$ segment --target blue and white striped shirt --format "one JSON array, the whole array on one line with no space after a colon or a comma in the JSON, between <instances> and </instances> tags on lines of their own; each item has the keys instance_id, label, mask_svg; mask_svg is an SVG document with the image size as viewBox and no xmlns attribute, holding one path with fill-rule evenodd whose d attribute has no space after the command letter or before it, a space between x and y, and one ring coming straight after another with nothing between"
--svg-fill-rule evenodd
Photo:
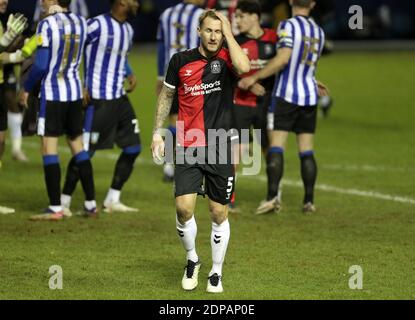
<instances>
[{"instance_id":1,"label":"blue and white striped shirt","mask_svg":"<svg viewBox=\"0 0 415 320\"><path fill-rule=\"evenodd\" d=\"M322 52L325 38L324 31L315 23L313 19L303 16L296 16L287 20L281 22L278 29L278 35L279 41L276 47L281 48L287 47L292 49L292 56L287 66L280 73L276 81L276 85L274 89L274 96L281 98L290 103L301 106L312 106L317 105L318 99L318 93L315 75L317 64Z\"/></svg>"},{"instance_id":2,"label":"blue and white striped shirt","mask_svg":"<svg viewBox=\"0 0 415 320\"><path fill-rule=\"evenodd\" d=\"M164 78L167 67L171 58L175 53L198 47L199 43L199 39L197 30L200 16L204 11L202 8L190 3L181 3L166 9L160 16L157 36L158 44L158 73L159 79Z\"/></svg>"},{"instance_id":3,"label":"blue and white striped shirt","mask_svg":"<svg viewBox=\"0 0 415 320\"><path fill-rule=\"evenodd\" d=\"M42 80L40 97L48 101L58 101L63 102L79 100L83 98L81 81L79 72L82 55L86 38L87 23L85 18L71 13L58 13L47 17L40 22L38 26L37 34L39 38L39 47L49 48L49 62L46 74Z\"/></svg>"},{"instance_id":4,"label":"blue and white striped shirt","mask_svg":"<svg viewBox=\"0 0 415 320\"><path fill-rule=\"evenodd\" d=\"M86 4L86 0L72 0L69 9L72 13L83 16L83 17L88 18L89 14L89 12L88 8ZM43 10L42 7L42 1L44 0L39 0L37 1L33 20L34 22L38 22L40 18L40 16Z\"/></svg>"},{"instance_id":5,"label":"blue and white striped shirt","mask_svg":"<svg viewBox=\"0 0 415 320\"><path fill-rule=\"evenodd\" d=\"M115 19L109 14L104 14L88 20L88 33L85 54L85 73L86 77L85 82L90 94L93 99L111 100L119 98L126 94L124 87L124 82L126 75L126 71L127 57L132 47L133 37L133 30L131 26L128 22L120 22Z\"/></svg>"}]
</instances>

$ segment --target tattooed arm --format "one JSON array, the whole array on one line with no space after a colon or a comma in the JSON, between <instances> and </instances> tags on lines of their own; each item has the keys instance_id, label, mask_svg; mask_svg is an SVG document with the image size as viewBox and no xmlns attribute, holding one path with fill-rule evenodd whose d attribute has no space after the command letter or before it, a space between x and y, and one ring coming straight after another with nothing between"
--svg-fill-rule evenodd
<instances>
[{"instance_id":1,"label":"tattooed arm","mask_svg":"<svg viewBox=\"0 0 415 320\"><path fill-rule=\"evenodd\" d=\"M163 137L160 131L163 127L164 122L169 114L172 104L176 89L169 88L168 86L164 85L159 96L157 106L155 118L153 131L152 146L151 145L153 158L157 163L163 161L162 158L164 155L165 149L165 145Z\"/></svg>"}]
</instances>

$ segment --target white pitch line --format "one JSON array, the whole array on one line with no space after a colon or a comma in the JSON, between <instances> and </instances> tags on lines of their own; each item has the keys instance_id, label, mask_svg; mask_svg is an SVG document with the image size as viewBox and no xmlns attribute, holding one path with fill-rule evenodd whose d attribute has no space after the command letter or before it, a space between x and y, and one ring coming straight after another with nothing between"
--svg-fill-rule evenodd
<instances>
[{"instance_id":1,"label":"white pitch line","mask_svg":"<svg viewBox=\"0 0 415 320\"><path fill-rule=\"evenodd\" d=\"M317 184L315 188L318 190L337 193L357 196L377 199L390 201L404 203L415 205L415 200L414 198L385 194L373 191L367 191L355 189L349 189L341 188L324 184ZM287 179L283 179L281 184L293 187L299 187L303 188L303 183L300 181L296 181ZM238 176L238 178L246 178L253 179L265 182L268 179L264 176Z\"/></svg>"},{"instance_id":2,"label":"white pitch line","mask_svg":"<svg viewBox=\"0 0 415 320\"><path fill-rule=\"evenodd\" d=\"M412 172L414 171L410 168L390 167L381 166L365 165L352 165L332 164L321 164L322 168L326 170L341 171L355 171L376 172L382 171L389 172Z\"/></svg>"},{"instance_id":3,"label":"white pitch line","mask_svg":"<svg viewBox=\"0 0 415 320\"><path fill-rule=\"evenodd\" d=\"M315 188L322 191L331 192L341 194L351 195L363 197L403 203L415 205L415 199L413 198L394 195L385 194L374 191L369 191L354 189L349 189L341 188L324 184L317 184ZM97 152L94 157L103 158L114 160L118 159L120 153L103 153ZM288 179L283 179L282 181L283 185L294 187L303 187L303 183L300 181L296 181ZM156 165L151 159L140 157L137 159L137 163L141 164L150 165ZM243 178L254 179L260 181L266 182L267 178L264 176L248 176L238 175L238 178ZM36 147L37 149L40 145L33 143L25 143L25 146L32 148ZM60 152L68 153L70 152L68 148L61 148ZM358 168L360 166L349 166L354 168ZM366 166L367 168L370 166ZM341 166L339 169L341 170Z\"/></svg>"}]
</instances>

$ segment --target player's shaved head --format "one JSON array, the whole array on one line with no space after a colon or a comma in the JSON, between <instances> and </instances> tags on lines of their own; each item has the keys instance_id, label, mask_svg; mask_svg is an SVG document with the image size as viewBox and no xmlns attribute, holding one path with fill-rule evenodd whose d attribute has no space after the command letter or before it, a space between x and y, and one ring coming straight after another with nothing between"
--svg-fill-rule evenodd
<instances>
[{"instance_id":1,"label":"player's shaved head","mask_svg":"<svg viewBox=\"0 0 415 320\"><path fill-rule=\"evenodd\" d=\"M305 8L311 8L313 3L315 3L315 0L291 0L292 6L300 7Z\"/></svg>"}]
</instances>

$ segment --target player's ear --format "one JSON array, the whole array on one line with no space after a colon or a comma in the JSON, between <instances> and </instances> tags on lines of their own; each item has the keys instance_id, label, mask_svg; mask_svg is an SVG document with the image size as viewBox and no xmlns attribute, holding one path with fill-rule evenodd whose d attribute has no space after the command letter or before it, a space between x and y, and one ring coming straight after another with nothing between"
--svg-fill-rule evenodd
<instances>
[{"instance_id":1,"label":"player's ear","mask_svg":"<svg viewBox=\"0 0 415 320\"><path fill-rule=\"evenodd\" d=\"M313 1L312 0L310 8L311 10L314 9L314 8L316 4L316 3L317 2Z\"/></svg>"}]
</instances>

